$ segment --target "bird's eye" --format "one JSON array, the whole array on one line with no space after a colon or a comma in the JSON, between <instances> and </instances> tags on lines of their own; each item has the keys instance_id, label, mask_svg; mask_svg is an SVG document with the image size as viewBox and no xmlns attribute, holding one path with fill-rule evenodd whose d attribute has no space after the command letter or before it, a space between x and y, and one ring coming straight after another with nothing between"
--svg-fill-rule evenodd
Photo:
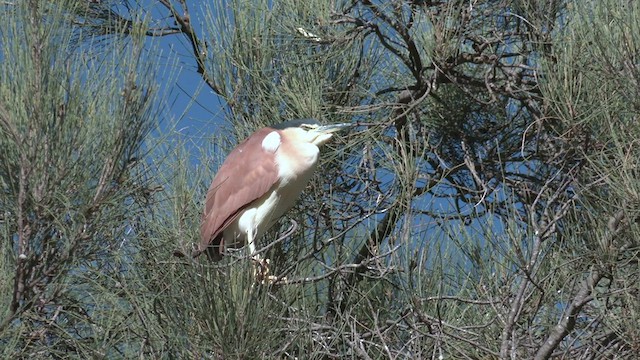
<instances>
[{"instance_id":1,"label":"bird's eye","mask_svg":"<svg viewBox=\"0 0 640 360\"><path fill-rule=\"evenodd\" d=\"M316 126L312 124L302 124L301 127L303 129L309 131L307 130L312 130L316 128L318 126Z\"/></svg>"}]
</instances>

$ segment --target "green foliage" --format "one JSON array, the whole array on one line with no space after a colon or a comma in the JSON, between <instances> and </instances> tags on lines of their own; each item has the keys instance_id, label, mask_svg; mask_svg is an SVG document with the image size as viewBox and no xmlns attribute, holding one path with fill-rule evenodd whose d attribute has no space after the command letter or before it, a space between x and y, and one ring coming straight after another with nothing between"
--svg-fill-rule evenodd
<instances>
[{"instance_id":1,"label":"green foliage","mask_svg":"<svg viewBox=\"0 0 640 360\"><path fill-rule=\"evenodd\" d=\"M366 90L366 83L349 81L355 76L366 79L370 77L369 70L357 60L364 44L354 36L347 36L344 28L331 26L328 16L329 4L324 1L297 2L289 1L271 3L264 1L253 2L243 1L214 1L205 11L205 25L214 37L208 49L207 68L230 108L235 122L247 124L240 129L240 138L248 135L245 129L268 124L273 118L328 118L328 106L357 104ZM373 58L365 61L377 61ZM353 89L356 84L359 88Z\"/></svg>"},{"instance_id":2,"label":"green foliage","mask_svg":"<svg viewBox=\"0 0 640 360\"><path fill-rule=\"evenodd\" d=\"M0 211L0 292L0 352L9 358L365 358L632 358L638 349L638 193L638 146L640 6L630 1L529 1L239 1L159 2L155 8L133 2L57 2L35 1L1 5L5 25L0 31ZM220 133L209 149L194 149L188 140L149 137L161 117L161 90L169 92L175 84L153 78L160 64L144 36L180 36L191 52L178 59L192 64L207 86L223 100L226 124L238 140L264 125L295 117L314 117L327 122L356 121L359 126L323 149L320 169L296 207L260 243L279 281L270 285L255 283L255 266L241 250L218 262L172 256L175 249L187 254L197 240L204 195L218 164L235 142ZM292 235L283 237L289 218L299 225Z\"/></svg>"},{"instance_id":3,"label":"green foliage","mask_svg":"<svg viewBox=\"0 0 640 360\"><path fill-rule=\"evenodd\" d=\"M130 264L129 243L135 236L139 215L143 210L149 183L138 165L145 152L143 141L157 124L158 106L154 102L153 63L142 59L139 39L103 51L93 37L85 37L81 30L65 22L68 11L76 5L71 2L30 1L3 5L2 16L6 24L0 32L0 144L4 152L0 165L0 203L3 239L1 262L3 295L0 329L3 358L64 356L69 353L78 358L103 357L128 352L122 341L128 337L131 310L124 300L119 278Z\"/></svg>"}]
</instances>

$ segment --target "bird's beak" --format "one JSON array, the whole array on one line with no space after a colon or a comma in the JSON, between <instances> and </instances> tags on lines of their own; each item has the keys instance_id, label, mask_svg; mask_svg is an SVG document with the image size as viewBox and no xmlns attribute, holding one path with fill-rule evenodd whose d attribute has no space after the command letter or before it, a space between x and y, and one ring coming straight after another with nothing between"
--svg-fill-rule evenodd
<instances>
[{"instance_id":1,"label":"bird's beak","mask_svg":"<svg viewBox=\"0 0 640 360\"><path fill-rule=\"evenodd\" d=\"M322 145L329 141L332 137L334 132L347 128L352 126L352 124L346 123L340 123L338 124L333 124L320 126L313 130L316 134L311 142L318 146Z\"/></svg>"},{"instance_id":2,"label":"bird's beak","mask_svg":"<svg viewBox=\"0 0 640 360\"><path fill-rule=\"evenodd\" d=\"M315 131L323 133L328 134L342 130L346 128L354 126L352 125L354 124L346 123L340 123L336 124L332 124L320 126L319 127L315 129Z\"/></svg>"}]
</instances>

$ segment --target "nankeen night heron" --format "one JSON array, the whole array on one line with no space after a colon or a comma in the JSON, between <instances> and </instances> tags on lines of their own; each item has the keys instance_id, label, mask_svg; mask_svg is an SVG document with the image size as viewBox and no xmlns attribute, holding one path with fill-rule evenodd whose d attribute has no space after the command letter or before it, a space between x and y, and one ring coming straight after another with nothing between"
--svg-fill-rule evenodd
<instances>
[{"instance_id":1,"label":"nankeen night heron","mask_svg":"<svg viewBox=\"0 0 640 360\"><path fill-rule=\"evenodd\" d=\"M212 260L220 260L226 249L248 246L250 255L254 260L261 261L256 252L256 241L283 215L291 208L311 178L318 162L319 154L319 147L329 141L333 133L350 126L350 124L321 125L318 121L311 119L303 119L284 122L274 126L260 129L247 138L232 151L218 170L206 195L206 202L201 224L201 242L194 256L206 251Z\"/></svg>"}]
</instances>

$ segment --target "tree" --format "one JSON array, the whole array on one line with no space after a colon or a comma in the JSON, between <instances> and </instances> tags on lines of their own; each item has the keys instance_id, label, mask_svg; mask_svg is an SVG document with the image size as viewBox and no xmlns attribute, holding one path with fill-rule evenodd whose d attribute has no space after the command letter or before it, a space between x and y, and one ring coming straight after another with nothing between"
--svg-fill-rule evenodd
<instances>
[{"instance_id":1,"label":"tree","mask_svg":"<svg viewBox=\"0 0 640 360\"><path fill-rule=\"evenodd\" d=\"M0 317L0 346L3 358L44 358L61 357L70 352L81 359L115 355L128 331L126 326L132 309L121 301L125 293L117 279L130 261L128 242L135 236L139 216L146 207L152 189L140 161L150 149L143 146L143 141L157 124L159 108L155 100L156 85L152 82L154 62L143 59L141 37L132 35L127 42L111 41L107 52L97 40L69 23L69 12L78 5L68 1L34 1L4 3L0 9L4 24L0 34L0 142L3 154L0 163L0 226L3 236L0 274L2 291Z\"/></svg>"},{"instance_id":2,"label":"tree","mask_svg":"<svg viewBox=\"0 0 640 360\"><path fill-rule=\"evenodd\" d=\"M258 127L292 117L313 117L332 122L357 121L358 127L335 145L296 210L288 215L299 226L287 237L288 219L262 243L281 281L271 286L252 286L250 264L239 255L219 264L172 258L172 249L195 242L203 195L216 166L210 161L197 168L186 159L193 148L180 147L149 170L163 190L137 219L127 258L112 274L123 290L109 309L129 308L131 316L113 328L126 335L104 346L105 353L157 357L268 358L572 358L631 357L638 348L638 274L636 150L639 77L637 61L640 7L629 1L511 0L483 1L273 1L216 1L210 6L162 0L150 12L145 5L123 7L117 2L82 3L82 11L65 12L83 20L84 31L116 38L143 34L150 38L169 36L184 41L194 70L225 103L226 118L236 138L242 138ZM105 254L105 263L115 263Z\"/></svg>"}]
</instances>

